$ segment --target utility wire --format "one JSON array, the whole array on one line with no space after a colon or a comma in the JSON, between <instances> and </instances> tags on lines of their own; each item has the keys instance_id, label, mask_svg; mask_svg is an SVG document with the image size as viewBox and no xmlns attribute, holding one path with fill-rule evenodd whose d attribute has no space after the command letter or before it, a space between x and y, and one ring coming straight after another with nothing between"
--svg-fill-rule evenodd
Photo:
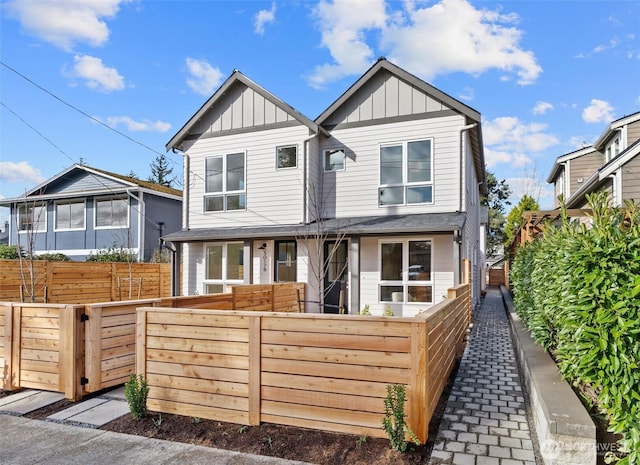
<instances>
[{"instance_id":1,"label":"utility wire","mask_svg":"<svg viewBox=\"0 0 640 465\"><path fill-rule=\"evenodd\" d=\"M0 60L0 64L16 74L31 84L52 97L72 109L76 111L95 122L118 134L132 142L141 146L158 155L165 155L139 141L136 140L124 133L85 112L72 104L67 102L50 91L36 83L25 75Z\"/></svg>"}]
</instances>

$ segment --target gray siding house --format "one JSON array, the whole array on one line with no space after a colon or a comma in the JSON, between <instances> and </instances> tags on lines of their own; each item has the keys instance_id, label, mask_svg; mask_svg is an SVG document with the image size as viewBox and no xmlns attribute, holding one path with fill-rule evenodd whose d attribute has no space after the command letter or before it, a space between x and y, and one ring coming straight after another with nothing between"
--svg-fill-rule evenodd
<instances>
[{"instance_id":1,"label":"gray siding house","mask_svg":"<svg viewBox=\"0 0 640 465\"><path fill-rule=\"evenodd\" d=\"M474 281L473 300L478 301L485 254L482 248L480 196L485 176L480 113L386 60L382 58L313 121L236 70L167 144L167 149L183 153L185 186L182 230L164 237L175 244L182 262L180 295L221 292L238 283L308 282L306 312L357 312L368 305L372 314L381 314L389 307L396 315L411 316L443 299L449 287L462 282L462 259L470 259Z\"/></svg>"},{"instance_id":2,"label":"gray siding house","mask_svg":"<svg viewBox=\"0 0 640 465\"><path fill-rule=\"evenodd\" d=\"M608 192L614 205L622 205L625 200L640 200L640 159L637 155L640 151L640 111L612 122L592 145L561 156L557 158L546 181L554 184L555 199L554 208L559 208L558 196L563 195L567 208L587 208L586 195L604 189Z\"/></svg>"},{"instance_id":3,"label":"gray siding house","mask_svg":"<svg viewBox=\"0 0 640 465\"><path fill-rule=\"evenodd\" d=\"M139 261L148 261L159 247L161 235L181 229L181 191L90 167L75 164L17 198L0 199L0 205L10 208L9 245L19 245L24 249L32 249L35 254L48 253L62 253L74 260L84 260L88 255L111 247L124 248L136 256Z\"/></svg>"}]
</instances>

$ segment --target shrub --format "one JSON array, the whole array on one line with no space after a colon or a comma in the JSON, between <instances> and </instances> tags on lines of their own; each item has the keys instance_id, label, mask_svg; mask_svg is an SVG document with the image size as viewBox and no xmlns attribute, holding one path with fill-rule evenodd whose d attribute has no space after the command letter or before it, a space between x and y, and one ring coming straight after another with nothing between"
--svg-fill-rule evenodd
<instances>
[{"instance_id":1,"label":"shrub","mask_svg":"<svg viewBox=\"0 0 640 465\"><path fill-rule=\"evenodd\" d=\"M142 375L131 374L129 381L125 383L125 397L129 405L130 411L133 417L137 420L139 420L145 416L147 412L147 407L146 403L149 390L148 386Z\"/></svg>"},{"instance_id":2,"label":"shrub","mask_svg":"<svg viewBox=\"0 0 640 465\"><path fill-rule=\"evenodd\" d=\"M136 256L130 253L123 247L117 247L115 245L107 249L98 250L95 254L91 253L86 259L87 262L126 262L128 263L137 261Z\"/></svg>"},{"instance_id":3,"label":"shrub","mask_svg":"<svg viewBox=\"0 0 640 465\"><path fill-rule=\"evenodd\" d=\"M40 254L33 257L38 260L57 261L71 261L70 257L64 254L60 253L43 253L45 254Z\"/></svg>"},{"instance_id":4,"label":"shrub","mask_svg":"<svg viewBox=\"0 0 640 465\"><path fill-rule=\"evenodd\" d=\"M605 192L588 197L592 213L591 225L577 225L564 218L560 227L547 227L543 236L517 252L512 269L512 279L514 286L514 302L518 312L536 340L553 353L564 378L579 388L587 387L597 395L597 407L608 417L610 430L624 436L620 443L622 452L630 453L618 464L638 464L640 460L640 342L640 209L630 202L623 208L610 208Z\"/></svg>"},{"instance_id":5,"label":"shrub","mask_svg":"<svg viewBox=\"0 0 640 465\"><path fill-rule=\"evenodd\" d=\"M405 386L400 384L387 385L387 395L384 401L385 416L382 421L383 428L389 438L392 449L405 452L408 446L407 435L416 445L420 445L420 441L408 426L406 422L406 416L404 412L404 408L406 400L405 395Z\"/></svg>"},{"instance_id":6,"label":"shrub","mask_svg":"<svg viewBox=\"0 0 640 465\"><path fill-rule=\"evenodd\" d=\"M0 244L0 259L20 259L23 254L22 250L17 247L19 246L12 245Z\"/></svg>"}]
</instances>

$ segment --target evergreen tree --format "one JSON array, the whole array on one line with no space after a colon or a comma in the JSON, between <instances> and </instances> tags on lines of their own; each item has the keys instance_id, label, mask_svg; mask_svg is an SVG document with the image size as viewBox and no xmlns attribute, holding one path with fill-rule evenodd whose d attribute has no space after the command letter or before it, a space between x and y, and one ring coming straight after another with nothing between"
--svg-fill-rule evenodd
<instances>
[{"instance_id":1,"label":"evergreen tree","mask_svg":"<svg viewBox=\"0 0 640 465\"><path fill-rule=\"evenodd\" d=\"M505 180L498 180L492 172L486 171L485 181L487 189L487 193L482 197L481 202L483 206L489 207L489 218L487 244L487 256L490 257L497 255L499 246L504 242L504 226L505 220L504 215L506 205L510 205L508 199L511 194L511 190Z\"/></svg>"},{"instance_id":2,"label":"evergreen tree","mask_svg":"<svg viewBox=\"0 0 640 465\"><path fill-rule=\"evenodd\" d=\"M535 211L540 209L538 202L531 196L525 193L516 206L511 210L507 216L506 223L504 228L505 244L509 244L514 238L517 233L524 222L523 213L526 211Z\"/></svg>"},{"instance_id":3,"label":"evergreen tree","mask_svg":"<svg viewBox=\"0 0 640 465\"><path fill-rule=\"evenodd\" d=\"M176 177L171 175L173 171L173 168L169 166L169 161L164 154L159 154L151 164L151 176L147 179L151 182L167 187L172 187L172 185L176 179Z\"/></svg>"}]
</instances>

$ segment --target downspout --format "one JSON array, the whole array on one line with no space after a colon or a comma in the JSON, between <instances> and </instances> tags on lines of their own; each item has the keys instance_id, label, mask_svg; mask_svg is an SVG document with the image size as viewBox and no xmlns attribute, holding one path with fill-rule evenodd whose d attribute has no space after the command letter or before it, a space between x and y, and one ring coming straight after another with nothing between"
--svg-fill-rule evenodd
<instances>
[{"instance_id":1,"label":"downspout","mask_svg":"<svg viewBox=\"0 0 640 465\"><path fill-rule=\"evenodd\" d=\"M183 188L183 196L182 200L183 204L182 209L183 216L182 221L183 225L183 229L188 230L190 229L189 222L189 202L190 196L189 187L190 181L189 183L190 161L190 157L187 153L183 153L184 159L185 159L184 164L183 181L184 179Z\"/></svg>"},{"instance_id":2,"label":"downspout","mask_svg":"<svg viewBox=\"0 0 640 465\"><path fill-rule=\"evenodd\" d=\"M308 156L309 158L308 144L312 139L318 136L318 133L315 133L308 137L303 140L303 216L302 221L303 225L306 225L308 221L308 198L309 194L308 189L309 181Z\"/></svg>"},{"instance_id":3,"label":"downspout","mask_svg":"<svg viewBox=\"0 0 640 465\"><path fill-rule=\"evenodd\" d=\"M460 182L459 195L459 206L458 211L461 212L463 211L463 206L462 202L464 185L465 185L465 178L463 172L463 162L464 150L463 141L464 143L463 134L464 132L474 128L477 126L477 122L463 126L459 131L459 137L460 145L459 168L460 174L459 178Z\"/></svg>"},{"instance_id":4,"label":"downspout","mask_svg":"<svg viewBox=\"0 0 640 465\"><path fill-rule=\"evenodd\" d=\"M134 199L138 201L138 261L143 263L144 259L144 246L143 242L145 226L145 203L143 197L144 196L143 192L140 192L140 197L136 197L131 191L130 189L127 189L127 194Z\"/></svg>"}]
</instances>

